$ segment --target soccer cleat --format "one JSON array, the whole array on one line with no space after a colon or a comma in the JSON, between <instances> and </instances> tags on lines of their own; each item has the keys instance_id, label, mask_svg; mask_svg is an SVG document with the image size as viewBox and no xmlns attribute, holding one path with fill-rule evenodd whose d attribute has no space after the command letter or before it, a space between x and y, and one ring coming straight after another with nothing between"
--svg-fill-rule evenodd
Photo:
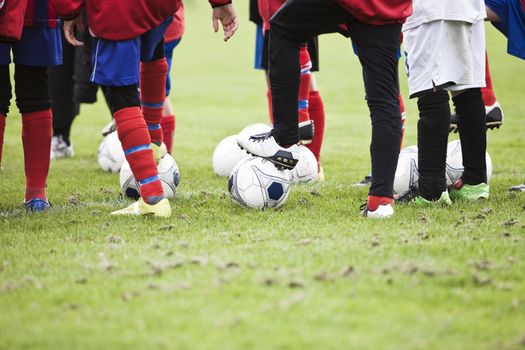
<instances>
[{"instance_id":1,"label":"soccer cleat","mask_svg":"<svg viewBox=\"0 0 525 350\"><path fill-rule=\"evenodd\" d=\"M46 200L39 198L34 198L32 199L24 202L24 206L26 207L27 211L36 212L43 212L47 210L51 207L51 204Z\"/></svg>"},{"instance_id":2,"label":"soccer cleat","mask_svg":"<svg viewBox=\"0 0 525 350\"><path fill-rule=\"evenodd\" d=\"M106 137L108 135L116 130L116 123L114 119L112 119L108 124L104 126L104 127L101 131L102 136Z\"/></svg>"},{"instance_id":3,"label":"soccer cleat","mask_svg":"<svg viewBox=\"0 0 525 350\"><path fill-rule=\"evenodd\" d=\"M439 199L435 200L428 200L421 196L420 196L418 188L412 187L410 190L396 198L396 203L411 204L417 206L435 206L439 205L444 206L448 206L452 204L448 191L446 190L442 193Z\"/></svg>"},{"instance_id":4,"label":"soccer cleat","mask_svg":"<svg viewBox=\"0 0 525 350\"><path fill-rule=\"evenodd\" d=\"M62 135L52 136L51 144L50 159L70 158L74 156L74 152L72 144L67 144Z\"/></svg>"},{"instance_id":5,"label":"soccer cleat","mask_svg":"<svg viewBox=\"0 0 525 350\"><path fill-rule=\"evenodd\" d=\"M489 199L489 185L485 183L481 183L476 185L472 185L464 184L461 179L456 181L450 189L450 196L453 201L461 201L459 200L468 201L476 201L480 199Z\"/></svg>"},{"instance_id":6,"label":"soccer cleat","mask_svg":"<svg viewBox=\"0 0 525 350\"><path fill-rule=\"evenodd\" d=\"M368 175L364 177L364 179L359 182L353 184L352 186L355 187L368 187L370 186L372 181L372 176L370 175Z\"/></svg>"},{"instance_id":7,"label":"soccer cleat","mask_svg":"<svg viewBox=\"0 0 525 350\"><path fill-rule=\"evenodd\" d=\"M493 105L489 106L485 106L486 112L486 125L488 129L500 128L503 123L504 119L504 114L500 104L496 101ZM456 133L458 132L457 121L457 114L453 113L451 116L451 121L449 131Z\"/></svg>"},{"instance_id":8,"label":"soccer cleat","mask_svg":"<svg viewBox=\"0 0 525 350\"><path fill-rule=\"evenodd\" d=\"M126 208L112 212L111 215L125 215L144 216L148 216L168 218L170 217L172 212L171 207L169 201L165 198L153 205L147 204L141 197L140 199Z\"/></svg>"},{"instance_id":9,"label":"soccer cleat","mask_svg":"<svg viewBox=\"0 0 525 350\"><path fill-rule=\"evenodd\" d=\"M312 120L308 120L303 122L299 123L299 133L300 143L304 145L312 143L312 141L314 136L315 130L314 124Z\"/></svg>"},{"instance_id":10,"label":"soccer cleat","mask_svg":"<svg viewBox=\"0 0 525 350\"><path fill-rule=\"evenodd\" d=\"M151 148L153 152L154 157L157 164L158 164L161 159L167 154L167 148L165 144L163 142L160 146L154 143L151 143Z\"/></svg>"},{"instance_id":11,"label":"soccer cleat","mask_svg":"<svg viewBox=\"0 0 525 350\"><path fill-rule=\"evenodd\" d=\"M318 182L323 182L325 181L325 177L323 168L321 167L320 167L318 172L317 179Z\"/></svg>"},{"instance_id":12,"label":"soccer cleat","mask_svg":"<svg viewBox=\"0 0 525 350\"><path fill-rule=\"evenodd\" d=\"M525 192L525 184L520 184L522 185L513 186L509 188L510 191L523 192Z\"/></svg>"},{"instance_id":13,"label":"soccer cleat","mask_svg":"<svg viewBox=\"0 0 525 350\"><path fill-rule=\"evenodd\" d=\"M293 145L288 148L281 147L276 141L273 135L273 131L269 132L250 136L240 134L237 138L237 142L240 148L246 150L249 154L263 158L268 160L275 164L278 169L286 169L290 170L294 168L298 162L300 150L299 145Z\"/></svg>"},{"instance_id":14,"label":"soccer cleat","mask_svg":"<svg viewBox=\"0 0 525 350\"><path fill-rule=\"evenodd\" d=\"M394 210L392 205L391 204L379 205L375 211L370 210L368 207L368 203L364 203L360 208L362 217L365 217L373 219L383 219L392 217L394 214Z\"/></svg>"}]
</instances>

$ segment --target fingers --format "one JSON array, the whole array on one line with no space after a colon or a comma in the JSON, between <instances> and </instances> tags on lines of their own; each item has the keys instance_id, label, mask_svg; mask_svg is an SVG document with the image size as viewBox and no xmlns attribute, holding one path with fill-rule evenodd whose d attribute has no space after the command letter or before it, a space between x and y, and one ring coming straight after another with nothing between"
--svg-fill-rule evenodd
<instances>
[{"instance_id":1,"label":"fingers","mask_svg":"<svg viewBox=\"0 0 525 350\"><path fill-rule=\"evenodd\" d=\"M238 22L236 17L232 18L228 18L228 22L226 19L222 22L224 34L224 41L228 41L234 34L236 31L238 27Z\"/></svg>"},{"instance_id":2,"label":"fingers","mask_svg":"<svg viewBox=\"0 0 525 350\"><path fill-rule=\"evenodd\" d=\"M64 34L66 41L72 45L77 47L82 46L85 44L77 40L74 34L75 25L73 21L66 21L63 28Z\"/></svg>"},{"instance_id":3,"label":"fingers","mask_svg":"<svg viewBox=\"0 0 525 350\"><path fill-rule=\"evenodd\" d=\"M219 29L219 22L218 18L214 15L212 17L213 29L215 33L217 33Z\"/></svg>"}]
</instances>

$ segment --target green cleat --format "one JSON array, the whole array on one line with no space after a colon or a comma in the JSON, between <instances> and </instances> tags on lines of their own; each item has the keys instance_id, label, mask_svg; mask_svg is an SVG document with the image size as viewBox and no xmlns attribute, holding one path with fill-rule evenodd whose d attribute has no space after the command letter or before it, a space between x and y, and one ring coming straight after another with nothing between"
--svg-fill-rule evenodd
<instances>
[{"instance_id":1,"label":"green cleat","mask_svg":"<svg viewBox=\"0 0 525 350\"><path fill-rule=\"evenodd\" d=\"M450 189L450 196L453 201L476 201L482 199L489 199L489 185L485 183L481 183L477 185L473 185L463 184L462 180L458 180Z\"/></svg>"},{"instance_id":2,"label":"green cleat","mask_svg":"<svg viewBox=\"0 0 525 350\"><path fill-rule=\"evenodd\" d=\"M396 199L396 203L408 204L418 206L448 206L452 204L448 191L446 190L443 192L438 200L428 200L419 195L419 192L417 188L411 188L410 190Z\"/></svg>"}]
</instances>

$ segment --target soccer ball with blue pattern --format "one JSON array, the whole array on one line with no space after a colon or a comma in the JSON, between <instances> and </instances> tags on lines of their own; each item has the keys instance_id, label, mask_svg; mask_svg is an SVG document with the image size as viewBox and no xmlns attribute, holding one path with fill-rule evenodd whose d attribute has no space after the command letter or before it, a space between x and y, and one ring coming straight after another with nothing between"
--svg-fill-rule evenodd
<instances>
[{"instance_id":1,"label":"soccer ball with blue pattern","mask_svg":"<svg viewBox=\"0 0 525 350\"><path fill-rule=\"evenodd\" d=\"M170 154L166 154L158 163L158 175L162 185L165 197L170 198L174 198L180 179L180 174L178 166L176 162ZM120 184L122 192L126 197L137 200L140 196L140 186L136 181L132 173L129 163L126 161L122 166L120 173Z\"/></svg>"},{"instance_id":2,"label":"soccer ball with blue pattern","mask_svg":"<svg viewBox=\"0 0 525 350\"><path fill-rule=\"evenodd\" d=\"M290 186L290 172L286 170L278 170L272 162L259 157L252 157L241 162L233 169L229 178L228 186L231 197L235 202L244 207L256 209L278 208L284 204L288 198Z\"/></svg>"}]
</instances>

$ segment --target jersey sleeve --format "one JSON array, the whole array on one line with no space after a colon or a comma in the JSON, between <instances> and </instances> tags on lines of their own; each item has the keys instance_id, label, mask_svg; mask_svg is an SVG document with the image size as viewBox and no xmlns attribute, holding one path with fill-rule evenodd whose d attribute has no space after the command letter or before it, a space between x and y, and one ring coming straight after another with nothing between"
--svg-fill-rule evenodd
<instances>
[{"instance_id":1,"label":"jersey sleeve","mask_svg":"<svg viewBox=\"0 0 525 350\"><path fill-rule=\"evenodd\" d=\"M232 1L230 0L209 0L210 3L212 7L217 7L225 5L232 3Z\"/></svg>"}]
</instances>

